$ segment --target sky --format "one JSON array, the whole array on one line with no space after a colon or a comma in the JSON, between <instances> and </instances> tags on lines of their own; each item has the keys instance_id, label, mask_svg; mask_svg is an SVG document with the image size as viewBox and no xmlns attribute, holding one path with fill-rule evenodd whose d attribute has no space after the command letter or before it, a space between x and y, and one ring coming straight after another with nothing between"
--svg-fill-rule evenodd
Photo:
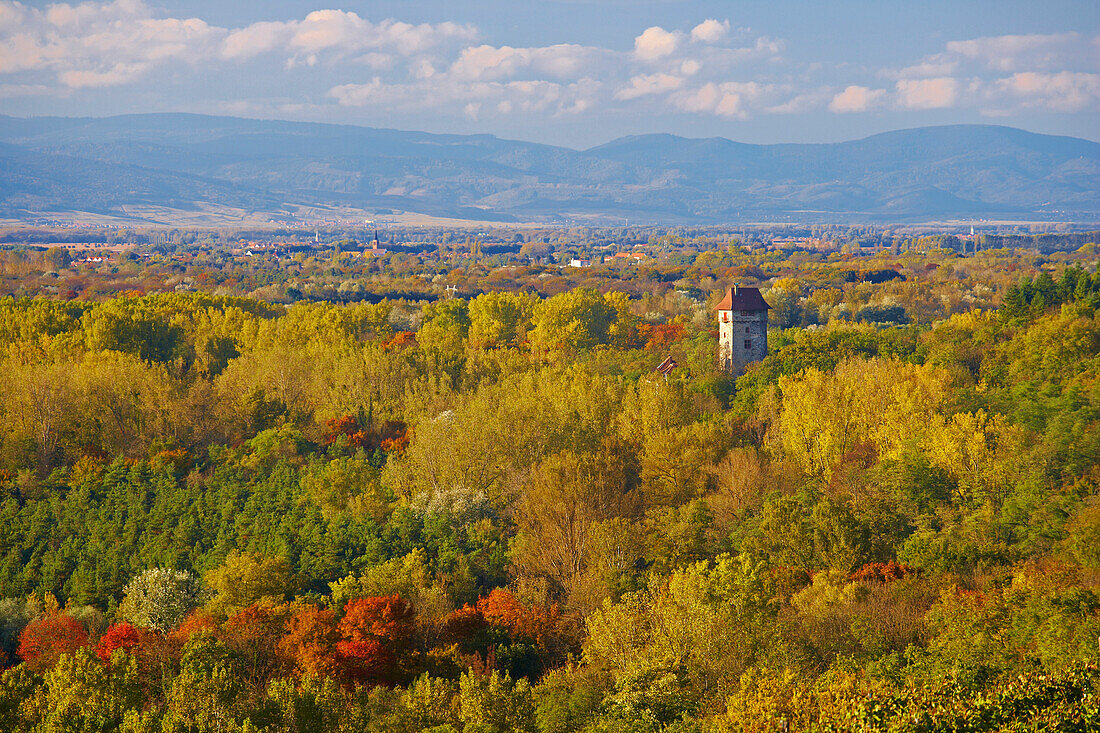
<instances>
[{"instance_id":1,"label":"sky","mask_svg":"<svg viewBox=\"0 0 1100 733\"><path fill-rule=\"evenodd\" d=\"M838 141L901 128L963 123L997 124L1100 141L1100 4L1095 0L921 0L760 0L739 2L707 0L380 0L370 2L201 0L170 2L127 0L70 4L0 0L0 115L98 116L154 112L182 112L352 124L447 133L481 133L585 149L629 134L662 133L760 143Z\"/></svg>"}]
</instances>

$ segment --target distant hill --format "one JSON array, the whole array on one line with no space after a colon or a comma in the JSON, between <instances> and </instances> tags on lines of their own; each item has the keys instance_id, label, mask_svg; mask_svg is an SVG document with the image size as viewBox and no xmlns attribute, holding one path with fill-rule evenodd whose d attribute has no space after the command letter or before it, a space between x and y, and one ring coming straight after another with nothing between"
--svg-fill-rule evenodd
<instances>
[{"instance_id":1,"label":"distant hill","mask_svg":"<svg viewBox=\"0 0 1100 733\"><path fill-rule=\"evenodd\" d=\"M585 151L478 135L442 135L362 127L190 115L160 114L96 118L0 118L0 217L30 219L56 212L82 211L119 216L135 205L180 211L218 207L283 216L296 207L348 207L367 212L396 210L456 218L508 221L627 218L636 222L835 221L928 220L968 217L1094 221L1100 218L1100 144L1086 140L1036 134L1004 126L968 125L900 130L842 143L751 145L720 138L692 139L662 134L625 137Z\"/></svg>"}]
</instances>

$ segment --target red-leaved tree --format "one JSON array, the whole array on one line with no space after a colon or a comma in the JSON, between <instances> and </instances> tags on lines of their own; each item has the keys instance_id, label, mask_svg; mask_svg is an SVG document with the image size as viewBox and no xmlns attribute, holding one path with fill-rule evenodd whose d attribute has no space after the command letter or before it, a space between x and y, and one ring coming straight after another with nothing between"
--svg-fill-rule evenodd
<instances>
[{"instance_id":1,"label":"red-leaved tree","mask_svg":"<svg viewBox=\"0 0 1100 733\"><path fill-rule=\"evenodd\" d=\"M397 656L377 639L367 638L368 639L351 640L345 639L338 642L336 646L338 660L343 674L350 680L356 682L377 685L394 683L397 669Z\"/></svg>"},{"instance_id":2,"label":"red-leaved tree","mask_svg":"<svg viewBox=\"0 0 1100 733\"><path fill-rule=\"evenodd\" d=\"M96 655L103 661L109 661L113 652L119 649L131 652L140 646L142 642L142 634L138 629L128 622L121 622L113 625L101 636L95 650Z\"/></svg>"},{"instance_id":3,"label":"red-leaved tree","mask_svg":"<svg viewBox=\"0 0 1100 733\"><path fill-rule=\"evenodd\" d=\"M444 640L466 646L472 642L486 628L488 623L482 612L476 607L467 604L460 608L455 610L449 614L444 623L442 632Z\"/></svg>"},{"instance_id":4,"label":"red-leaved tree","mask_svg":"<svg viewBox=\"0 0 1100 733\"><path fill-rule=\"evenodd\" d=\"M376 638L395 647L405 644L412 634L416 611L403 599L397 594L390 596L383 596L355 599L346 603L344 616L341 620L338 628L342 638L356 640L367 638Z\"/></svg>"},{"instance_id":5,"label":"red-leaved tree","mask_svg":"<svg viewBox=\"0 0 1100 733\"><path fill-rule=\"evenodd\" d=\"M177 629L173 631L171 635L174 640L181 646L187 642L195 633L206 631L215 632L218 627L216 619L211 615L206 613L200 609L196 609L187 616Z\"/></svg>"},{"instance_id":6,"label":"red-leaved tree","mask_svg":"<svg viewBox=\"0 0 1100 733\"><path fill-rule=\"evenodd\" d=\"M30 622L20 634L17 654L31 669L41 672L52 668L63 654L70 654L87 645L89 636L83 625L76 619L65 613L52 613L38 618Z\"/></svg>"}]
</instances>

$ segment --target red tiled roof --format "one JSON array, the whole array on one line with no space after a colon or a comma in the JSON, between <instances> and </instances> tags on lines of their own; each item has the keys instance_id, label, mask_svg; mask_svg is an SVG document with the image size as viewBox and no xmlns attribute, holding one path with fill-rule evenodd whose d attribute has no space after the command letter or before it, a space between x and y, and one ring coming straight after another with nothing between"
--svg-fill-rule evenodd
<instances>
[{"instance_id":1,"label":"red tiled roof","mask_svg":"<svg viewBox=\"0 0 1100 733\"><path fill-rule=\"evenodd\" d=\"M771 308L763 298L758 288L735 286L728 289L725 295L718 305L716 310L729 310L752 311L767 310Z\"/></svg>"}]
</instances>

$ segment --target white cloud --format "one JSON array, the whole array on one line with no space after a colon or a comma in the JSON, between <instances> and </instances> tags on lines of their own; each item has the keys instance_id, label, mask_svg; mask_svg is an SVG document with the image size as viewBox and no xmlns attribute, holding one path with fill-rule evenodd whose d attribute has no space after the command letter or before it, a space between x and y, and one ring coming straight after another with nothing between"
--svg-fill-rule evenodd
<instances>
[{"instance_id":1,"label":"white cloud","mask_svg":"<svg viewBox=\"0 0 1100 733\"><path fill-rule=\"evenodd\" d=\"M0 98L6 98L53 95L57 91L52 88L44 85L28 84L0 84Z\"/></svg>"},{"instance_id":2,"label":"white cloud","mask_svg":"<svg viewBox=\"0 0 1100 733\"><path fill-rule=\"evenodd\" d=\"M283 22L258 22L229 33L222 48L222 55L227 58L249 58L272 51L287 53L299 60L317 59L317 54L328 52L338 55L382 50L402 56L412 56L447 42L468 42L477 36L476 28L449 22L415 25L391 19L373 23L354 12L327 9L310 12L303 19Z\"/></svg>"},{"instance_id":3,"label":"white cloud","mask_svg":"<svg viewBox=\"0 0 1100 733\"><path fill-rule=\"evenodd\" d=\"M958 56L977 61L990 69L1003 72L1023 70L1045 70L1064 67L1081 61L1083 56L1088 54L1087 45L1078 33L1008 35L947 42L946 47L947 51ZM1094 57L1091 64L1097 63Z\"/></svg>"},{"instance_id":4,"label":"white cloud","mask_svg":"<svg viewBox=\"0 0 1100 733\"><path fill-rule=\"evenodd\" d=\"M745 119L749 117L749 106L756 102L773 90L771 86L753 82L730 82L718 83L710 82L694 90L687 91L674 95L672 101L680 109L688 112L707 113L729 118Z\"/></svg>"},{"instance_id":5,"label":"white cloud","mask_svg":"<svg viewBox=\"0 0 1100 733\"><path fill-rule=\"evenodd\" d=\"M884 100L886 96L886 91L881 89L872 89L863 86L851 85L833 97L829 104L829 110L838 113L853 113L867 111L879 106Z\"/></svg>"},{"instance_id":6,"label":"white cloud","mask_svg":"<svg viewBox=\"0 0 1100 733\"><path fill-rule=\"evenodd\" d=\"M384 68L383 56L413 57L446 43L465 43L476 37L477 29L449 22L416 25L389 19L375 24L350 11L317 10L298 20L279 22L262 21L234 30L209 25L200 18L160 17L141 0L117 0L108 3L54 4L41 11L9 0L0 0L0 73L51 71L62 85L73 88L109 86L133 82L160 65L170 62L194 65L225 60L243 61L274 51L288 56L288 66L317 64L325 53L338 58L354 54L373 68Z\"/></svg>"},{"instance_id":7,"label":"white cloud","mask_svg":"<svg viewBox=\"0 0 1100 733\"><path fill-rule=\"evenodd\" d=\"M652 26L635 38L634 49L635 57L647 61L651 61L659 59L674 53L678 47L680 38L679 34L667 31L658 26Z\"/></svg>"},{"instance_id":8,"label":"white cloud","mask_svg":"<svg viewBox=\"0 0 1100 733\"><path fill-rule=\"evenodd\" d=\"M383 70L392 68L394 64L394 57L389 54L371 51L355 58L355 61L375 70ZM425 64L430 71L428 75L434 72L429 61L425 59L421 59L409 65L414 74L424 73L425 68Z\"/></svg>"},{"instance_id":9,"label":"white cloud","mask_svg":"<svg viewBox=\"0 0 1100 733\"><path fill-rule=\"evenodd\" d=\"M151 65L147 63L137 63L135 64L117 64L112 68L100 71L86 70L73 70L61 72L58 79L66 86L74 89L104 87L113 86L134 81L146 73Z\"/></svg>"},{"instance_id":10,"label":"white cloud","mask_svg":"<svg viewBox=\"0 0 1100 733\"><path fill-rule=\"evenodd\" d=\"M319 9L289 20L259 21L237 28L220 28L198 18L171 18L163 3L153 8L143 0L46 4L0 0L0 98L77 95L78 91L136 84L159 71L165 79L195 82L200 75L254 75L270 86L284 68L297 70L286 78L286 99L265 102L266 110L323 117L337 107L384 106L386 110L427 111L484 119L499 115L572 115L594 110L630 109L743 119L756 115L793 114L826 107L834 113L856 113L893 106L900 111L968 107L989 114L1009 115L1026 110L1070 114L1095 111L1100 103L1100 38L1077 32L996 36L952 41L905 66L876 71L786 58L784 40L757 34L715 18L677 28L622 29L624 42L637 33L632 52L566 43L534 47L484 44L476 27L450 22L413 24L394 19L372 20L348 10ZM310 97L317 84L330 92L320 103ZM860 73L864 78L836 78L845 73Z\"/></svg>"},{"instance_id":11,"label":"white cloud","mask_svg":"<svg viewBox=\"0 0 1100 733\"><path fill-rule=\"evenodd\" d=\"M691 34L692 39L706 43L714 43L718 41L729 31L730 25L728 20L719 22L717 19L706 19L692 29Z\"/></svg>"},{"instance_id":12,"label":"white cloud","mask_svg":"<svg viewBox=\"0 0 1100 733\"><path fill-rule=\"evenodd\" d=\"M384 101L383 97L388 91L383 85L380 77L375 76L368 84L345 84L335 86L329 90L328 95L336 99L342 106L364 106L374 101Z\"/></svg>"},{"instance_id":13,"label":"white cloud","mask_svg":"<svg viewBox=\"0 0 1100 733\"><path fill-rule=\"evenodd\" d=\"M808 112L823 105L832 96L827 89L816 89L808 92L796 94L785 100L764 108L767 113L774 114L799 114Z\"/></svg>"},{"instance_id":14,"label":"white cloud","mask_svg":"<svg viewBox=\"0 0 1100 733\"><path fill-rule=\"evenodd\" d=\"M628 86L618 89L614 95L614 99L629 100L644 96L669 92L679 88L683 84L684 78L664 73L638 75L631 78Z\"/></svg>"},{"instance_id":15,"label":"white cloud","mask_svg":"<svg viewBox=\"0 0 1100 733\"><path fill-rule=\"evenodd\" d=\"M561 115L577 114L593 107L600 83L585 77L573 83L565 84L542 80L490 81L462 81L439 75L430 79L410 84L403 83L387 84L377 76L370 83L338 85L329 90L328 95L341 105L351 107L383 105L390 111L453 110L467 115L471 104L476 104L479 115L487 106L494 106L499 111Z\"/></svg>"},{"instance_id":16,"label":"white cloud","mask_svg":"<svg viewBox=\"0 0 1100 733\"><path fill-rule=\"evenodd\" d=\"M432 62L429 59L423 58L413 62L410 66L410 72L414 78L421 79L429 79L437 74L437 70Z\"/></svg>"},{"instance_id":17,"label":"white cloud","mask_svg":"<svg viewBox=\"0 0 1100 733\"><path fill-rule=\"evenodd\" d=\"M1100 42L1100 38L1089 39L1075 32L1051 34L1005 35L947 42L943 51L926 56L915 64L899 69L883 70L883 76L895 79L957 76L964 66L970 73L1034 71L1095 70L1100 67L1100 54L1095 46Z\"/></svg>"},{"instance_id":18,"label":"white cloud","mask_svg":"<svg viewBox=\"0 0 1100 733\"><path fill-rule=\"evenodd\" d=\"M503 79L512 77L523 71L528 70L557 79L576 79L588 70L599 55L599 50L577 45L562 44L552 46L531 48L495 47L487 45L464 48L449 70L457 78L469 80Z\"/></svg>"},{"instance_id":19,"label":"white cloud","mask_svg":"<svg viewBox=\"0 0 1100 733\"><path fill-rule=\"evenodd\" d=\"M459 78L471 80L484 79L499 79L511 76L528 63L531 58L526 49L519 49L506 46L499 48L487 45L465 48L451 67L451 73Z\"/></svg>"},{"instance_id":20,"label":"white cloud","mask_svg":"<svg viewBox=\"0 0 1100 733\"><path fill-rule=\"evenodd\" d=\"M959 83L955 78L949 77L922 79L902 79L897 82L896 87L899 105L904 108L921 110L951 107L957 102L959 88Z\"/></svg>"},{"instance_id":21,"label":"white cloud","mask_svg":"<svg viewBox=\"0 0 1100 733\"><path fill-rule=\"evenodd\" d=\"M895 79L938 77L955 75L959 66L959 59L950 54L941 53L929 56L918 63L898 70L887 70L882 76Z\"/></svg>"},{"instance_id":22,"label":"white cloud","mask_svg":"<svg viewBox=\"0 0 1100 733\"><path fill-rule=\"evenodd\" d=\"M229 59L247 59L285 45L293 35L294 30L291 24L280 22L258 22L229 33L222 46L221 55Z\"/></svg>"},{"instance_id":23,"label":"white cloud","mask_svg":"<svg viewBox=\"0 0 1100 733\"><path fill-rule=\"evenodd\" d=\"M225 34L224 29L213 27L200 19L156 18L141 0L118 0L106 4L84 3L80 5L55 4L42 11L14 2L0 2L0 74L26 71L53 71L61 83L72 88L106 86L130 82L146 73L157 64L168 61L188 61L209 56Z\"/></svg>"},{"instance_id":24,"label":"white cloud","mask_svg":"<svg viewBox=\"0 0 1100 733\"><path fill-rule=\"evenodd\" d=\"M994 83L994 90L1000 98L1027 108L1053 109L1062 112L1079 112L1100 107L1100 74L1065 71L1053 74L1047 74L1035 72L1020 72Z\"/></svg>"},{"instance_id":25,"label":"white cloud","mask_svg":"<svg viewBox=\"0 0 1100 733\"><path fill-rule=\"evenodd\" d=\"M1029 34L994 36L947 42L943 51L926 56L916 64L895 70L884 70L881 76L896 79L897 105L904 109L931 109L961 106L979 107L984 114L1003 116L1030 109L1059 113L1081 112L1095 107L1097 74L1091 72L1100 66L1100 38L1089 38L1075 32L1048 34ZM858 98L842 99L839 94L831 108L840 112L848 102L858 102Z\"/></svg>"},{"instance_id":26,"label":"white cloud","mask_svg":"<svg viewBox=\"0 0 1100 733\"><path fill-rule=\"evenodd\" d=\"M762 36L755 39L751 45L734 47L710 46L700 51L700 58L704 59L709 67L726 68L742 67L748 64L759 62L774 62L780 60L782 52L785 48L785 42L779 39Z\"/></svg>"}]
</instances>

